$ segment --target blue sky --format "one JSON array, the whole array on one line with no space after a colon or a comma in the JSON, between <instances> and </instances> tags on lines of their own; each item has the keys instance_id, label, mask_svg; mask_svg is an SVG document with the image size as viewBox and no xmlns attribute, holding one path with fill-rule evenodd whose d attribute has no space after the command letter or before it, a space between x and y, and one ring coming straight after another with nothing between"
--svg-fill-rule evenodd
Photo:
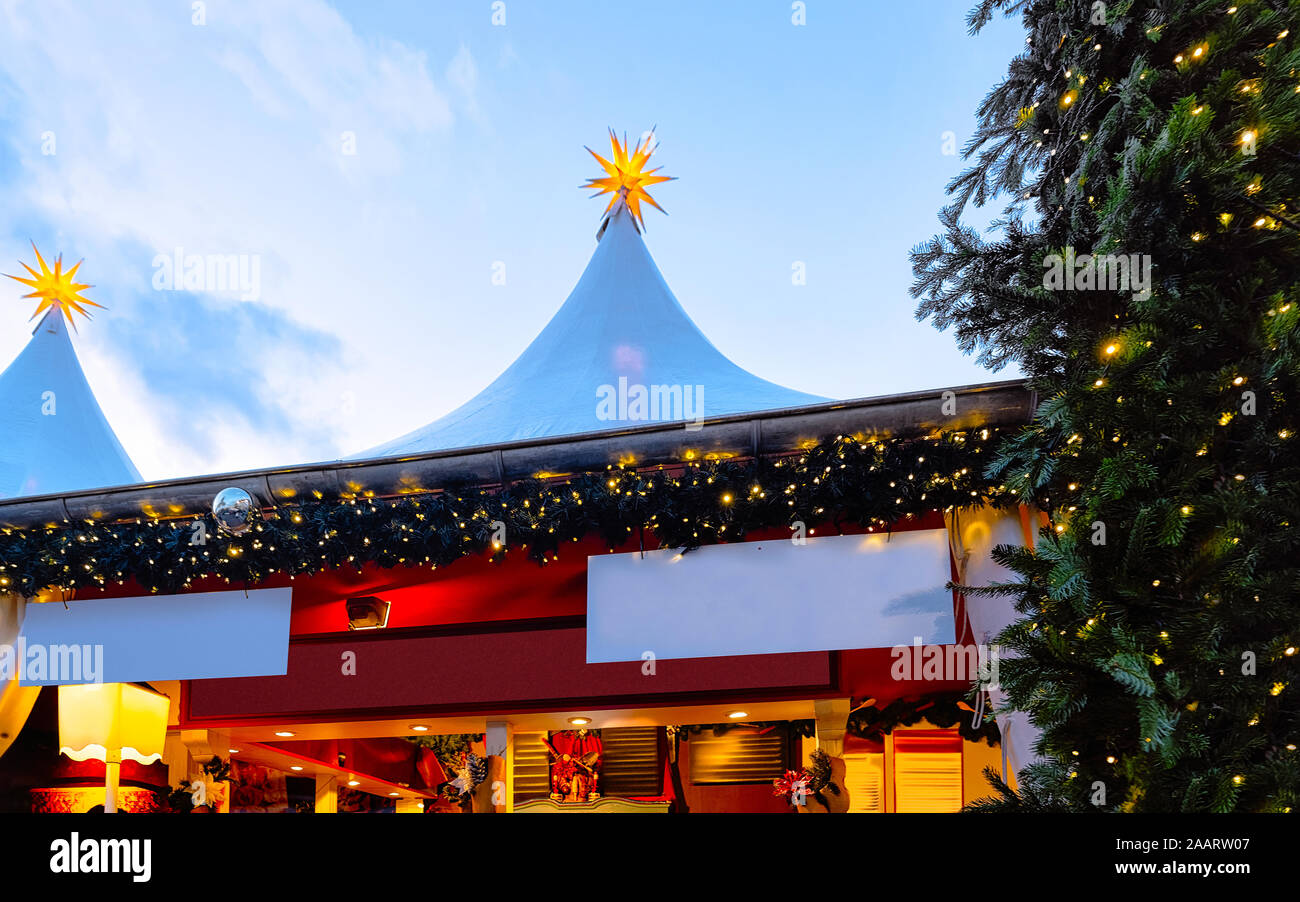
<instances>
[{"instance_id":1,"label":"blue sky","mask_svg":"<svg viewBox=\"0 0 1300 902\"><path fill-rule=\"evenodd\" d=\"M122 442L147 479L336 458L396 437L460 405L504 369L556 312L588 262L603 205L577 187L597 171L582 145L601 150L608 126L635 137L657 123L663 172L679 178L654 192L670 216L647 212L647 245L681 303L720 350L764 379L841 399L998 379L955 350L951 337L914 320L908 249L935 233L946 182L961 169L960 157L943 153L945 131L961 146L973 131L975 108L1024 43L1018 22L995 21L977 38L965 34L966 0L899 3L806 0L806 25L793 25L789 0L633 3L505 0L505 25L494 25L492 2L206 2L199 25L191 2L90 4L20 1L0 3L0 269L13 273L34 239L43 252L81 259L91 298L108 306L75 339L84 368ZM261 284L256 300L223 290L155 291L155 256L185 254L257 255ZM17 355L30 335L22 285L0 284L0 367ZM806 285L791 285L793 262L806 266Z\"/></svg>"}]
</instances>

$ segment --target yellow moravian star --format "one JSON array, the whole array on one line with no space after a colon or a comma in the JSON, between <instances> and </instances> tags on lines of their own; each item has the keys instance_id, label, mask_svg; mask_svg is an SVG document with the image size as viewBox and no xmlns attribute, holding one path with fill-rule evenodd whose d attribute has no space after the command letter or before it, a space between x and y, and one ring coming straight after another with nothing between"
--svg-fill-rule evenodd
<instances>
[{"instance_id":1,"label":"yellow moravian star","mask_svg":"<svg viewBox=\"0 0 1300 902\"><path fill-rule=\"evenodd\" d=\"M646 188L675 178L656 174L661 167L644 172L645 166L656 147L653 128L630 154L626 135L621 143L611 128L610 133L613 161L607 160L589 148L586 148L607 173L605 177L590 179L582 188L600 188L592 197L608 194L614 195L603 213L608 214L622 200L636 221L644 228L641 210L641 201L645 202L665 213L662 207L647 193Z\"/></svg>"},{"instance_id":2,"label":"yellow moravian star","mask_svg":"<svg viewBox=\"0 0 1300 902\"><path fill-rule=\"evenodd\" d=\"M39 298L37 310L31 318L36 318L52 307L58 308L76 330L72 315L74 311L90 319L90 315L84 305L107 309L102 306L82 296L80 291L94 286L73 281L77 271L84 260L80 261L64 273L62 266L62 256L57 257L53 271L49 268L33 242L32 246L40 268L39 272L19 260L21 264L33 278L26 278L3 274L35 289L24 298Z\"/></svg>"}]
</instances>

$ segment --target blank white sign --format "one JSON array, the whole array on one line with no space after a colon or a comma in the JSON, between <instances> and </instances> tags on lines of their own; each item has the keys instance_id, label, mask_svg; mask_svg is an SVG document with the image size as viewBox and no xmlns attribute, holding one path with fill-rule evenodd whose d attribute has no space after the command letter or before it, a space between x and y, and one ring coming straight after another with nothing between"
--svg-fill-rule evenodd
<instances>
[{"instance_id":1,"label":"blank white sign","mask_svg":"<svg viewBox=\"0 0 1300 902\"><path fill-rule=\"evenodd\" d=\"M674 550L591 556L588 560L587 663L638 661L648 652L661 659L687 658L912 645L918 635L927 644L955 643L952 592L944 587L951 577L949 546L945 529L808 539L800 546L789 540L707 546L683 555Z\"/></svg>"},{"instance_id":2,"label":"blank white sign","mask_svg":"<svg viewBox=\"0 0 1300 902\"><path fill-rule=\"evenodd\" d=\"M247 590L82 600L62 604L55 602L28 605L19 640L27 662L38 649L52 664L47 675L19 677L22 685L53 685L89 682L124 682L275 675L286 674L291 605L291 588ZM52 663L57 656L67 664L72 647L91 653L96 666L91 673L60 672ZM57 653L45 649L62 649L62 657Z\"/></svg>"}]
</instances>

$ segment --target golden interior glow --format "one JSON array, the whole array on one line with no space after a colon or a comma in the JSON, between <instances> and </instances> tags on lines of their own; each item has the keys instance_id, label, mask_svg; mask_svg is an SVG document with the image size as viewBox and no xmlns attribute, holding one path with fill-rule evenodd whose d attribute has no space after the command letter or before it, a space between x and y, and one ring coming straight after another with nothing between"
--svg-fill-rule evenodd
<instances>
[{"instance_id":1,"label":"golden interior glow","mask_svg":"<svg viewBox=\"0 0 1300 902\"><path fill-rule=\"evenodd\" d=\"M611 128L610 133L613 161L608 160L590 149L586 148L606 172L605 177L589 179L582 187L599 189L592 197L608 194L614 195L603 213L609 214L621 200L639 225L644 228L641 207L642 200L663 212L667 212L645 191L648 187L676 178L654 174L662 167L646 171L645 166L656 147L653 130L630 152L626 135L621 143Z\"/></svg>"},{"instance_id":2,"label":"golden interior glow","mask_svg":"<svg viewBox=\"0 0 1300 902\"><path fill-rule=\"evenodd\" d=\"M133 684L101 683L58 686L58 732L61 753L78 762L94 759L107 761L114 758L151 764L162 758L170 700L167 696Z\"/></svg>"},{"instance_id":3,"label":"golden interior glow","mask_svg":"<svg viewBox=\"0 0 1300 902\"><path fill-rule=\"evenodd\" d=\"M61 255L56 259L55 268L51 270L33 243L32 247L40 268L39 272L21 261L19 262L32 278L9 275L4 275L35 289L22 297L39 299L38 306L31 319L36 318L52 307L58 308L75 328L72 313L77 312L89 319L90 315L84 305L106 309L81 295L81 291L92 286L74 281L82 260L64 272Z\"/></svg>"},{"instance_id":4,"label":"golden interior glow","mask_svg":"<svg viewBox=\"0 0 1300 902\"><path fill-rule=\"evenodd\" d=\"M962 776L960 752L896 752L894 756L895 794L895 810L901 813L938 813L959 811L962 805Z\"/></svg>"}]
</instances>

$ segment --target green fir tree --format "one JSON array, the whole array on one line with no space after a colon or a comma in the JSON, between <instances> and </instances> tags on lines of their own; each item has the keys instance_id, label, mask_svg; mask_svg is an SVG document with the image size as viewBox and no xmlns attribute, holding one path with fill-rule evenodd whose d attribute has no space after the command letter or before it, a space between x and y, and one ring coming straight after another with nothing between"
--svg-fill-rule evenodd
<instances>
[{"instance_id":1,"label":"green fir tree","mask_svg":"<svg viewBox=\"0 0 1300 902\"><path fill-rule=\"evenodd\" d=\"M1017 658L1001 662L1010 707L1027 712L1042 732L1042 764L1024 772L1018 796L1003 785L979 810L1180 811L1289 811L1300 803L1300 315L1300 3L1277 0L1129 0L985 0L968 17L974 33L997 15L1020 16L1028 32L1025 48L978 110L978 130L965 150L972 165L948 186L954 202L941 213L942 233L913 251L918 317L953 330L960 346L993 369L1014 363L1024 371L1041 398L1035 422L1002 445L989 473L1049 515L1033 551L1001 548L996 556L1019 575L1010 592L1022 617L997 640ZM963 224L963 214L993 201L1006 204L993 228L983 235Z\"/></svg>"}]
</instances>

